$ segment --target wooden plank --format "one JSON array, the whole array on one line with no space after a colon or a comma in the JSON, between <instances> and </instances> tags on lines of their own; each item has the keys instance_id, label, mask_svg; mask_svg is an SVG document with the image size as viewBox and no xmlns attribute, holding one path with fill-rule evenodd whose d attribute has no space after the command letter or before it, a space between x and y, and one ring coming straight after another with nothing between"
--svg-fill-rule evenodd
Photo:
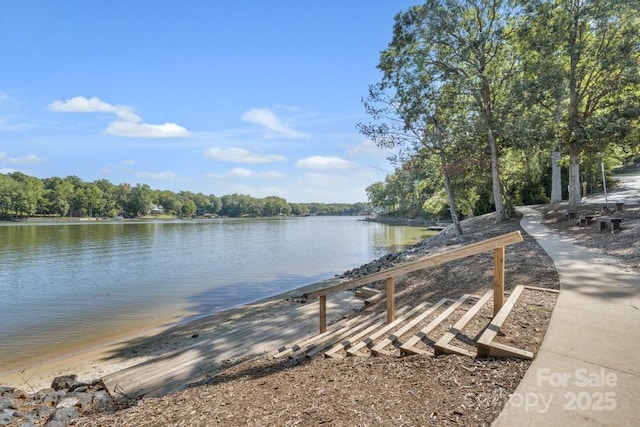
<instances>
[{"instance_id":1,"label":"wooden plank","mask_svg":"<svg viewBox=\"0 0 640 427\"><path fill-rule=\"evenodd\" d=\"M110 394L116 398L125 397L138 397L154 395L162 395L172 390L183 388L189 383L195 382L208 373L217 370L221 365L223 361L232 358L245 357L252 354L256 356L263 353L269 348L274 348L282 343L282 328L274 327L272 333L260 336L260 342L252 338L253 323L239 328L225 331L215 339L206 340L187 347L108 375L102 378Z\"/></svg>"},{"instance_id":2,"label":"wooden plank","mask_svg":"<svg viewBox=\"0 0 640 427\"><path fill-rule=\"evenodd\" d=\"M365 307L368 306L369 306L377 302L381 299L382 299L384 295L381 291L380 293L371 297L366 299L364 302Z\"/></svg>"},{"instance_id":3,"label":"wooden plank","mask_svg":"<svg viewBox=\"0 0 640 427\"><path fill-rule=\"evenodd\" d=\"M386 303L387 323L393 322L395 318L395 289L394 280L393 276L386 279Z\"/></svg>"},{"instance_id":4,"label":"wooden plank","mask_svg":"<svg viewBox=\"0 0 640 427\"><path fill-rule=\"evenodd\" d=\"M370 288L368 287L361 287L355 291L355 296L359 298L367 299L380 294L381 293L379 290Z\"/></svg>"},{"instance_id":5,"label":"wooden plank","mask_svg":"<svg viewBox=\"0 0 640 427\"><path fill-rule=\"evenodd\" d=\"M374 322L372 325L352 336L347 337L341 342L336 344L325 353L325 357L332 358L343 358L343 356L338 355L338 353L351 347L354 343L386 324L382 320L386 313L381 313L373 318ZM398 309L397 314L401 315L407 311L408 307L405 306Z\"/></svg>"},{"instance_id":6,"label":"wooden plank","mask_svg":"<svg viewBox=\"0 0 640 427\"><path fill-rule=\"evenodd\" d=\"M201 361L203 357L203 352L193 349L180 353L172 354L170 358L166 358L161 361L152 361L139 366L112 374L102 378L103 383L112 396L132 396L143 395L145 390L148 386L156 381L160 381L165 377L170 376L174 371L179 370L184 366L189 366L197 363Z\"/></svg>"},{"instance_id":7,"label":"wooden plank","mask_svg":"<svg viewBox=\"0 0 640 427\"><path fill-rule=\"evenodd\" d=\"M377 321L381 319L384 315L384 313L374 316L367 316L365 319L355 326L346 330L340 334L331 338L330 340L326 340L322 343L316 345L311 349L305 353L305 357L312 357L321 352L325 350L330 346L334 346L337 341L344 342L344 340L351 336L355 333L362 330L364 328L369 329L368 327L375 322L377 327Z\"/></svg>"},{"instance_id":8,"label":"wooden plank","mask_svg":"<svg viewBox=\"0 0 640 427\"><path fill-rule=\"evenodd\" d=\"M217 365L210 363L212 359L220 358L223 354L228 358L238 356L256 349L240 338L251 336L251 326L248 325L238 330L230 330L215 339L206 340L188 347L128 368L104 377L102 379L110 393L114 396L118 395L139 396L147 395L151 390L162 390L168 388L175 382L185 385L196 380L202 376L198 373L217 369ZM274 329L274 332L262 337L266 342L279 336L280 331ZM210 349L216 349L213 353Z\"/></svg>"},{"instance_id":9,"label":"wooden plank","mask_svg":"<svg viewBox=\"0 0 640 427\"><path fill-rule=\"evenodd\" d=\"M451 261L488 251L500 247L524 241L519 230L509 233L459 248L437 254L429 255L409 263L404 264L394 267L366 276L360 278L339 283L335 285L307 293L303 296L308 299L316 298L322 295L326 295L345 290L354 288L392 277L397 277L418 270L439 265Z\"/></svg>"},{"instance_id":10,"label":"wooden plank","mask_svg":"<svg viewBox=\"0 0 640 427\"><path fill-rule=\"evenodd\" d=\"M524 289L524 286L518 285L514 290L498 314L494 318L491 323L487 328L478 341L478 346L488 346L493 340L499 331L502 325L515 305L517 301Z\"/></svg>"},{"instance_id":11,"label":"wooden plank","mask_svg":"<svg viewBox=\"0 0 640 427\"><path fill-rule=\"evenodd\" d=\"M475 357L476 353L468 350L464 348L456 346L449 344L444 344L442 345L434 346L435 351L435 355L446 354L456 354L471 357Z\"/></svg>"},{"instance_id":12,"label":"wooden plank","mask_svg":"<svg viewBox=\"0 0 640 427\"><path fill-rule=\"evenodd\" d=\"M397 318L396 320L389 324L387 324L379 330L368 336L361 341L350 348L346 350L348 355L354 355L356 356L361 355L358 351L367 346L370 346L374 341L388 332L402 322L407 318L414 315L414 314L423 310L427 306L431 304L425 302L410 310L407 314Z\"/></svg>"},{"instance_id":13,"label":"wooden plank","mask_svg":"<svg viewBox=\"0 0 640 427\"><path fill-rule=\"evenodd\" d=\"M505 247L494 248L494 288L493 292L494 296L494 304L493 308L495 316L503 305L504 301L505 273Z\"/></svg>"},{"instance_id":14,"label":"wooden plank","mask_svg":"<svg viewBox=\"0 0 640 427\"><path fill-rule=\"evenodd\" d=\"M405 334L440 307L451 300L447 299L441 299L439 302L414 318L410 322L406 323L403 327L396 331L391 335L384 339L371 349L371 353L375 355L384 354L390 354L384 350L384 349L390 345L394 344Z\"/></svg>"},{"instance_id":15,"label":"wooden plank","mask_svg":"<svg viewBox=\"0 0 640 427\"><path fill-rule=\"evenodd\" d=\"M309 357L310 357L321 351L323 351L337 341L343 340L346 337L352 333L366 327L372 320L370 316L360 316L350 321L341 328L325 336L321 339L315 341L305 349L298 350L289 355L290 358L295 358L303 355Z\"/></svg>"},{"instance_id":16,"label":"wooden plank","mask_svg":"<svg viewBox=\"0 0 640 427\"><path fill-rule=\"evenodd\" d=\"M320 333L322 333L326 332L327 326L327 297L326 295L322 295L321 297L320 295L319 308L319 329Z\"/></svg>"},{"instance_id":17,"label":"wooden plank","mask_svg":"<svg viewBox=\"0 0 640 427\"><path fill-rule=\"evenodd\" d=\"M523 287L526 289L541 291L556 293L557 293L561 292L559 290L546 288L532 286L526 285Z\"/></svg>"},{"instance_id":18,"label":"wooden plank","mask_svg":"<svg viewBox=\"0 0 640 427\"><path fill-rule=\"evenodd\" d=\"M454 353L466 355L473 354L466 350L449 344L461 331L467 324L482 308L492 296L493 291L488 291L482 296L470 310L462 317L435 343L434 348L436 355L443 353L449 354Z\"/></svg>"},{"instance_id":19,"label":"wooden plank","mask_svg":"<svg viewBox=\"0 0 640 427\"><path fill-rule=\"evenodd\" d=\"M317 343L327 339L330 339L337 334L343 333L351 328L355 325L360 324L367 317L363 316L358 316L343 322L337 322L334 326L338 329L331 331L327 331L310 337L298 343L295 343L281 351L277 351L271 355L275 358L279 358L285 356L289 356L298 353L304 352L313 348L314 348Z\"/></svg>"},{"instance_id":20,"label":"wooden plank","mask_svg":"<svg viewBox=\"0 0 640 427\"><path fill-rule=\"evenodd\" d=\"M351 347L354 342L367 335L386 324L380 320L354 336L339 343L334 345L333 347L324 353L325 357L332 358L345 358L338 353Z\"/></svg>"},{"instance_id":21,"label":"wooden plank","mask_svg":"<svg viewBox=\"0 0 640 427\"><path fill-rule=\"evenodd\" d=\"M533 360L534 354L531 352L511 346L503 344L492 342L487 348L483 349L487 356L500 357L511 357L523 359L528 360Z\"/></svg>"},{"instance_id":22,"label":"wooden plank","mask_svg":"<svg viewBox=\"0 0 640 427\"><path fill-rule=\"evenodd\" d=\"M416 344L422 340L432 330L448 317L463 303L470 297L467 293L461 297L445 310L437 317L407 341L407 342L400 346L401 352L405 353L414 354L418 353L415 349Z\"/></svg>"}]
</instances>

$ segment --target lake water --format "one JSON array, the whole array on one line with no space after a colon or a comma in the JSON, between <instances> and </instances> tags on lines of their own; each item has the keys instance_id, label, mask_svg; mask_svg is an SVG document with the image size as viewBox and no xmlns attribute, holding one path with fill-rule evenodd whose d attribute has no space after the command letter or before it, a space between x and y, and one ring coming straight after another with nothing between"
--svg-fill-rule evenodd
<instances>
[{"instance_id":1,"label":"lake water","mask_svg":"<svg viewBox=\"0 0 640 427\"><path fill-rule=\"evenodd\" d=\"M45 352L50 358L72 346L85 345L139 329L158 326L204 316L245 303L251 302L327 278L413 244L432 233L421 227L392 226L361 221L353 217L308 217L272 219L214 219L197 221L134 221L54 223L2 223L0 229L0 371L18 361L42 357Z\"/></svg>"}]
</instances>

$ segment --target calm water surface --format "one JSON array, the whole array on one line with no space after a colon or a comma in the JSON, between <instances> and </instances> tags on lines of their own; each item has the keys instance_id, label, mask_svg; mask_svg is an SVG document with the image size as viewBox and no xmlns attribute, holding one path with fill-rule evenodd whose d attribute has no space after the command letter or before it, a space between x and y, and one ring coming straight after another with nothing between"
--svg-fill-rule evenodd
<instances>
[{"instance_id":1,"label":"calm water surface","mask_svg":"<svg viewBox=\"0 0 640 427\"><path fill-rule=\"evenodd\" d=\"M273 219L217 219L198 221L166 221L33 224L29 223L3 223L0 227L0 365L25 358L37 357L45 350L54 353L69 345L94 341L139 327L195 318L283 292L330 277L390 252L395 252L415 243L430 234L425 228L394 226L358 221L353 217L309 217Z\"/></svg>"}]
</instances>

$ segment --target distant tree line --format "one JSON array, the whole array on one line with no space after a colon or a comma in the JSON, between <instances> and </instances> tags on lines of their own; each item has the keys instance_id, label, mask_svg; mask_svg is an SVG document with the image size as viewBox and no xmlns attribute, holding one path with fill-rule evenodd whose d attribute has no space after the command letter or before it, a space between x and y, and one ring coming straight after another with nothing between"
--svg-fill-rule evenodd
<instances>
[{"instance_id":1,"label":"distant tree line","mask_svg":"<svg viewBox=\"0 0 640 427\"><path fill-rule=\"evenodd\" d=\"M220 196L208 195L186 191L174 192L166 190L155 190L144 184L131 185L126 183L115 185L105 179L86 183L76 176L56 177L40 179L18 172L7 174L0 174L0 217L26 217L41 216L64 217L114 217L121 216L127 218L162 214L181 217L203 216L252 217L266 217L284 215L358 215L368 211L368 203L347 204L301 203L289 203L284 198L273 196L262 198L255 198L248 195L235 194Z\"/></svg>"}]
</instances>

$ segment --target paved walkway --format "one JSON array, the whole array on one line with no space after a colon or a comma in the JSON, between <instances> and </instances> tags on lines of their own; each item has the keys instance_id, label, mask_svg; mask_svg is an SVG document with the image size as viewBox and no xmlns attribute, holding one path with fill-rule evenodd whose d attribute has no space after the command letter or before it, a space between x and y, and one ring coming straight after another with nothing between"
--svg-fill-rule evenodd
<instances>
[{"instance_id":1,"label":"paved walkway","mask_svg":"<svg viewBox=\"0 0 640 427\"><path fill-rule=\"evenodd\" d=\"M541 214L530 208L518 208L524 215L521 226L537 240L554 261L560 277L560 294L541 348L526 375L495 422L493 426L582 426L595 425L640 426L640 278L638 274L623 266L617 260L574 245L570 239L561 238L540 223Z\"/></svg>"}]
</instances>

